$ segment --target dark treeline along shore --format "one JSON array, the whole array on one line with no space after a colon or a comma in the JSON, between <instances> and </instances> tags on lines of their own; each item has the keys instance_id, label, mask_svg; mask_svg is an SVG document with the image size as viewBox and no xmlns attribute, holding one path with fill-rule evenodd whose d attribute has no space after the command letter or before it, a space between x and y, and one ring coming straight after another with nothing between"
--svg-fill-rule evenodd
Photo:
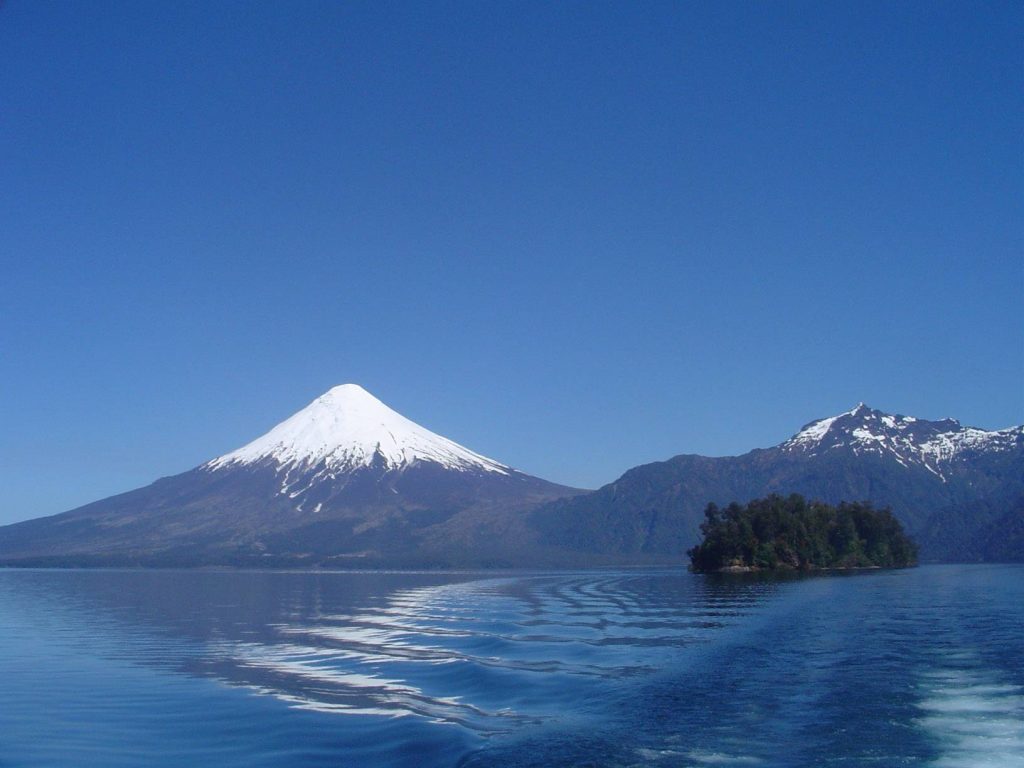
<instances>
[{"instance_id":1,"label":"dark treeline along shore","mask_svg":"<svg viewBox=\"0 0 1024 768\"><path fill-rule=\"evenodd\" d=\"M707 506L701 529L705 539L689 551L692 570L699 572L738 570L805 570L911 566L917 563L917 546L904 532L899 522L888 509L875 510L868 502L844 503L833 506L794 494L787 497L773 495L744 504L732 503L723 510L713 503Z\"/></svg>"}]
</instances>

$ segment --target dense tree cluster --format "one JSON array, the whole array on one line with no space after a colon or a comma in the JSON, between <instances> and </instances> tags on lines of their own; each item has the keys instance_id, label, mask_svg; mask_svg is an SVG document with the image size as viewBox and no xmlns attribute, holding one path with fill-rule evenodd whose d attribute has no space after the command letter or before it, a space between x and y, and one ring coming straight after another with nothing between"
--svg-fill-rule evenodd
<instances>
[{"instance_id":1,"label":"dense tree cluster","mask_svg":"<svg viewBox=\"0 0 1024 768\"><path fill-rule=\"evenodd\" d=\"M693 571L707 572L731 568L744 569L792 569L803 570L827 568L882 567L901 567L916 564L917 546L904 533L900 524L888 509L875 510L870 503L842 503L833 507L795 494L787 497L773 495L741 505L734 502L724 509L709 503L701 529L704 535L703 542L689 550Z\"/></svg>"}]
</instances>

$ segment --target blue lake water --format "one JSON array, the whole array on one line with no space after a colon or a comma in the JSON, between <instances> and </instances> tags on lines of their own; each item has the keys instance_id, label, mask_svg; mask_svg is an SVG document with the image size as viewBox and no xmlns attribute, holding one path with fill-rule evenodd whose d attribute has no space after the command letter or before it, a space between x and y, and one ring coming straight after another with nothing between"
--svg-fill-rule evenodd
<instances>
[{"instance_id":1,"label":"blue lake water","mask_svg":"<svg viewBox=\"0 0 1024 768\"><path fill-rule=\"evenodd\" d=\"M503 574L0 570L0 766L633 766L1024 766L1024 566L932 566L917 569L789 579L696 576L677 569Z\"/></svg>"}]
</instances>

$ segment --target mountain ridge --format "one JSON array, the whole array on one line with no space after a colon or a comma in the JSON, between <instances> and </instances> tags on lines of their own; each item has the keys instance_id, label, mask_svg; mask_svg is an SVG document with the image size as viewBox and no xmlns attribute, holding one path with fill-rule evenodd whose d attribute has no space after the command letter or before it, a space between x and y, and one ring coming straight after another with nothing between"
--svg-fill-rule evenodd
<instances>
[{"instance_id":1,"label":"mountain ridge","mask_svg":"<svg viewBox=\"0 0 1024 768\"><path fill-rule=\"evenodd\" d=\"M912 535L921 537L923 559L981 559L1024 555L1024 542L999 537L1000 530L1024 530L1024 426L989 431L964 426L954 419L932 421L877 411L862 403L849 411L809 422L781 444L735 456L713 457L685 454L633 468L596 491L587 492L533 477L455 443L398 414L356 384L336 386L251 442L178 475L56 515L0 528L0 562L17 564L276 565L363 567L572 566L682 562L686 550L698 541L702 511L708 503L744 502L771 494L797 493L826 503L866 501L890 508Z\"/></svg>"},{"instance_id":2,"label":"mountain ridge","mask_svg":"<svg viewBox=\"0 0 1024 768\"><path fill-rule=\"evenodd\" d=\"M862 402L853 409L838 415L810 422L792 437L778 446L781 450L809 453L833 449L847 445L855 452L889 453L902 464L915 463L944 478L941 467L954 460L965 451L1008 451L1024 434L1024 425L995 430L986 430L964 426L954 418L932 421L896 414L888 414L871 408Z\"/></svg>"},{"instance_id":3,"label":"mountain ridge","mask_svg":"<svg viewBox=\"0 0 1024 768\"><path fill-rule=\"evenodd\" d=\"M552 501L531 513L532 520L549 542L575 550L586 543L604 554L659 558L697 543L702 512L707 503L741 503L767 495L796 493L831 504L847 501L872 501L878 506L889 506L912 535L927 534L921 553L925 559L958 559L958 552L969 550L973 559L985 559L986 552L965 541L961 549L943 533L944 526L960 519L957 529L972 535L998 513L1013 507L1015 498L1024 493L1024 425L993 431L964 426L952 419L936 421L887 414L860 403L850 411L809 422L783 443L734 456L714 457L686 454L632 468L616 480L582 497Z\"/></svg>"}]
</instances>

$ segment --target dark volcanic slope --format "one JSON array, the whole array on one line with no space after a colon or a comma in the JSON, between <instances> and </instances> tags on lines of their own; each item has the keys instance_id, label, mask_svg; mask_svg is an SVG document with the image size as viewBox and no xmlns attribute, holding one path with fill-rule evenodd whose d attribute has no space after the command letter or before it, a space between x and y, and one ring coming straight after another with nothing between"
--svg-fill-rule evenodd
<instances>
[{"instance_id":1,"label":"dark volcanic slope","mask_svg":"<svg viewBox=\"0 0 1024 768\"><path fill-rule=\"evenodd\" d=\"M706 503L742 502L771 493L795 493L832 503L847 500L867 500L890 507L912 535L920 539L923 558L953 560L1024 559L1024 549L997 533L1006 530L1014 537L1024 526L1024 427L992 432L963 427L953 419L935 422L885 414L861 405L846 414L813 422L780 446L735 457L712 458L686 455L632 469L614 482L588 495L552 502L531 512L531 523L550 545L645 560L678 558L699 539L699 526Z\"/></svg>"},{"instance_id":2,"label":"dark volcanic slope","mask_svg":"<svg viewBox=\"0 0 1024 768\"><path fill-rule=\"evenodd\" d=\"M202 467L53 517L27 521L0 529L0 560L38 563L187 565L192 564L311 564L333 559L342 565L438 565L483 564L501 554L490 535L497 531L524 542L521 514L539 503L580 492L516 472L501 476L466 473L455 475L425 463L397 473L368 467L338 480L318 484L301 510L287 495L279 493L279 477L273 467L242 467L214 473Z\"/></svg>"},{"instance_id":3,"label":"dark volcanic slope","mask_svg":"<svg viewBox=\"0 0 1024 768\"><path fill-rule=\"evenodd\" d=\"M508 563L508 554L526 545L523 512L539 503L580 492L536 478L474 453L407 420L358 387L347 385L335 388L262 437L239 450L177 476L58 515L0 528L0 560L8 563L73 564L227 564L446 565Z\"/></svg>"}]
</instances>

